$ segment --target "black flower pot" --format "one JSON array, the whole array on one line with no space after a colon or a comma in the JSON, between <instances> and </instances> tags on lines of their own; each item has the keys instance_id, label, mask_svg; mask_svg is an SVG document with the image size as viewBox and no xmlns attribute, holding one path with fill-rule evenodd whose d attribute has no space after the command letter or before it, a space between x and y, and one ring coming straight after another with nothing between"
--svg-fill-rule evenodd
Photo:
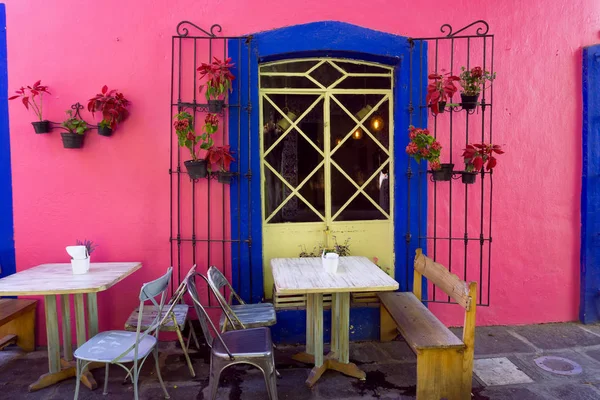
<instances>
[{"instance_id":1,"label":"black flower pot","mask_svg":"<svg viewBox=\"0 0 600 400\"><path fill-rule=\"evenodd\" d=\"M184 164L191 179L205 178L207 175L206 160L189 160L184 162Z\"/></svg>"},{"instance_id":2,"label":"black flower pot","mask_svg":"<svg viewBox=\"0 0 600 400\"><path fill-rule=\"evenodd\" d=\"M61 135L63 143L64 148L71 149L82 148L84 144L84 139L85 135L82 135L74 133L66 133L62 132Z\"/></svg>"},{"instance_id":3,"label":"black flower pot","mask_svg":"<svg viewBox=\"0 0 600 400\"><path fill-rule=\"evenodd\" d=\"M98 128L98 134L108 137L112 136L113 132L113 130L109 127L111 126L105 126L99 125Z\"/></svg>"},{"instance_id":4,"label":"black flower pot","mask_svg":"<svg viewBox=\"0 0 600 400\"><path fill-rule=\"evenodd\" d=\"M208 109L210 113L221 113L224 107L224 100L208 100Z\"/></svg>"},{"instance_id":5,"label":"black flower pot","mask_svg":"<svg viewBox=\"0 0 600 400\"><path fill-rule=\"evenodd\" d=\"M36 134L39 134L50 133L52 129L50 121L47 120L32 122L34 129Z\"/></svg>"},{"instance_id":6,"label":"black flower pot","mask_svg":"<svg viewBox=\"0 0 600 400\"><path fill-rule=\"evenodd\" d=\"M478 104L477 101L478 103L479 94L473 95L466 95L463 93L461 93L461 107L465 110L471 110L476 108Z\"/></svg>"},{"instance_id":7,"label":"black flower pot","mask_svg":"<svg viewBox=\"0 0 600 400\"><path fill-rule=\"evenodd\" d=\"M219 171L218 174L217 179L219 183L227 184L231 184L232 179L234 175L234 173L232 172L226 171L228 172Z\"/></svg>"},{"instance_id":8,"label":"black flower pot","mask_svg":"<svg viewBox=\"0 0 600 400\"><path fill-rule=\"evenodd\" d=\"M462 174L462 182L465 184L474 184L476 180L477 172L471 172L463 171Z\"/></svg>"},{"instance_id":9,"label":"black flower pot","mask_svg":"<svg viewBox=\"0 0 600 400\"><path fill-rule=\"evenodd\" d=\"M443 113L445 109L447 102L443 101L444 102L438 102L438 113Z\"/></svg>"},{"instance_id":10,"label":"black flower pot","mask_svg":"<svg viewBox=\"0 0 600 400\"><path fill-rule=\"evenodd\" d=\"M450 181L452 178L454 164L448 163L444 163L446 164L441 164L441 168L432 172L434 182L435 181Z\"/></svg>"}]
</instances>

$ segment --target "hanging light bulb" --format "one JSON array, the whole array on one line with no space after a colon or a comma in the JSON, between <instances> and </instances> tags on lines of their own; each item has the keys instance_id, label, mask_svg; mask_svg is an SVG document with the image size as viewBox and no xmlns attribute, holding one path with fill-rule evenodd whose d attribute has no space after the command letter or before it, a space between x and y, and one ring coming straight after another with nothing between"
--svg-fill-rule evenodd
<instances>
[{"instance_id":1,"label":"hanging light bulb","mask_svg":"<svg viewBox=\"0 0 600 400\"><path fill-rule=\"evenodd\" d=\"M363 133L362 129L358 128L352 133L352 138L356 140L358 140L362 139L363 135Z\"/></svg>"},{"instance_id":2,"label":"hanging light bulb","mask_svg":"<svg viewBox=\"0 0 600 400\"><path fill-rule=\"evenodd\" d=\"M337 137L335 141L336 145L339 145L341 142L341 138Z\"/></svg>"},{"instance_id":3,"label":"hanging light bulb","mask_svg":"<svg viewBox=\"0 0 600 400\"><path fill-rule=\"evenodd\" d=\"M383 119L380 115L377 115L372 118L370 122L370 126L373 131L377 132L381 131L384 127L385 123Z\"/></svg>"}]
</instances>

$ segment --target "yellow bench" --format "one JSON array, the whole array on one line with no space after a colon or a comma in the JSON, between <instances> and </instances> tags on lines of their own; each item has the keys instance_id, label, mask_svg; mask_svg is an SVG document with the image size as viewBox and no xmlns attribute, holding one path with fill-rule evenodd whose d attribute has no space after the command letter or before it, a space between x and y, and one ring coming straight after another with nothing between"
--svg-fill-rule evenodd
<instances>
[{"instance_id":1,"label":"yellow bench","mask_svg":"<svg viewBox=\"0 0 600 400\"><path fill-rule=\"evenodd\" d=\"M35 312L37 301L26 299L0 299L0 350L10 344L15 344L25 351L30 352L35 350Z\"/></svg>"},{"instance_id":2,"label":"yellow bench","mask_svg":"<svg viewBox=\"0 0 600 400\"><path fill-rule=\"evenodd\" d=\"M380 338L383 342L393 340L400 333L417 356L417 400L437 400L443 398L449 400L470 400L471 396L475 330L476 297L477 287L476 282L466 283L450 272L442 265L427 257L418 248L414 263L414 281L413 292L390 292L378 294L381 302L380 311L381 318ZM421 301L422 276L424 276L466 310L462 341L457 337L426 308Z\"/></svg>"}]
</instances>

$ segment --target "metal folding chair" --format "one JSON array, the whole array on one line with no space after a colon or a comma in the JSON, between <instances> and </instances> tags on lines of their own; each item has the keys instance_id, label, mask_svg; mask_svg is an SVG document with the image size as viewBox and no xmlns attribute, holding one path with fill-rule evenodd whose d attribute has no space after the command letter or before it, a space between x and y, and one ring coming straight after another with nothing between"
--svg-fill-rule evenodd
<instances>
[{"instance_id":1,"label":"metal folding chair","mask_svg":"<svg viewBox=\"0 0 600 400\"><path fill-rule=\"evenodd\" d=\"M223 310L219 325L222 332L232 330L273 326L276 322L276 314L273 304L269 303L246 304L234 290L231 285L222 273L216 267L211 266L208 271L208 281ZM224 294L220 291L224 288L229 291L229 298L225 299ZM234 299L240 304L235 305L231 304Z\"/></svg>"},{"instance_id":2,"label":"metal folding chair","mask_svg":"<svg viewBox=\"0 0 600 400\"><path fill-rule=\"evenodd\" d=\"M162 312L172 271L171 266L166 274L155 280L144 284L141 289L139 297L140 301L138 322L136 332L124 331L110 331L98 333L77 349L73 354L77 361L76 370L76 385L74 399L78 399L81 377L90 363L105 363L105 378L103 394L107 394L109 371L109 364L119 365L127 371L127 377L130 377L134 387L134 399L138 400L138 383L139 373L147 357L152 353L155 359L155 365L158 378L166 398L170 398L160 374L157 345L159 328L164 321L159 318ZM156 318L145 331L141 332L143 309L146 301L151 301L158 311ZM133 367L129 368L124 363L133 363ZM167 315L173 310L168 310ZM160 295L160 301L156 300Z\"/></svg>"},{"instance_id":3,"label":"metal folding chair","mask_svg":"<svg viewBox=\"0 0 600 400\"><path fill-rule=\"evenodd\" d=\"M211 350L209 389L210 400L216 400L220 375L223 370L232 365L239 364L249 364L255 366L263 373L268 394L269 400L277 400L276 375L272 341L269 329L265 327L237 330L219 333L199 300L194 278L199 275L208 283L207 278L197 273L187 279L188 292L191 298L207 343ZM211 329L216 337L212 337Z\"/></svg>"},{"instance_id":4,"label":"metal folding chair","mask_svg":"<svg viewBox=\"0 0 600 400\"><path fill-rule=\"evenodd\" d=\"M197 349L200 349L199 343L194 330L188 317L189 306L183 302L183 296L186 292L185 279L196 272L196 265L193 265L182 282L173 294L167 305L170 308L173 304L172 311L168 317L169 318L165 318L167 309L162 311L161 318L164 322L159 329L162 332L176 332L180 344L190 372L191 376L195 378L195 372L189 354L190 339L193 338ZM157 308L153 306L148 306L143 309L141 321L142 325L140 330L146 330L155 319L158 314ZM125 324L125 330L130 331L136 331L139 319L139 307L132 312ZM186 322L189 324L190 334L185 342L182 333L185 327Z\"/></svg>"}]
</instances>

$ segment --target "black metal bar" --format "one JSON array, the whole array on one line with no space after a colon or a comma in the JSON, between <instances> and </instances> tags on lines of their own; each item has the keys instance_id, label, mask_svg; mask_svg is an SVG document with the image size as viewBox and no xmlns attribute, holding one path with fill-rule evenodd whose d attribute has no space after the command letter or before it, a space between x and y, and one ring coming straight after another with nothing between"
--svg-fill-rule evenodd
<instances>
[{"instance_id":1,"label":"black metal bar","mask_svg":"<svg viewBox=\"0 0 600 400\"><path fill-rule=\"evenodd\" d=\"M248 129L247 133L248 137L248 168L246 176L247 176L248 192L248 204L251 204L252 194L251 195L252 188L251 181L253 176L252 169L252 153L251 116L252 104L251 93L252 95L251 86L251 72L250 68L251 62L251 44L252 38L248 36L247 40L248 48L247 46L248 66L248 102L247 106L248 110L247 116L248 120ZM251 207L248 207L248 236L249 240L248 245L248 257L249 263L248 267L249 275L249 286L250 299L252 299L253 286L252 267L252 220ZM259 133L262 134L262 128ZM263 179L259 175L259 179Z\"/></svg>"},{"instance_id":2,"label":"black metal bar","mask_svg":"<svg viewBox=\"0 0 600 400\"><path fill-rule=\"evenodd\" d=\"M173 143L172 132L173 110L173 105L170 108L169 131L169 157L170 161L169 166L169 170L170 198L169 196L170 204L170 224L169 229L170 235L168 236L172 239L173 235L173 175ZM175 42L175 38L172 38L171 68L171 77L170 100L173 103L174 85L174 60ZM170 265L174 266L174 257L173 244L171 241L170 246ZM172 278L171 281L171 294L174 290L174 283Z\"/></svg>"},{"instance_id":3,"label":"black metal bar","mask_svg":"<svg viewBox=\"0 0 600 400\"><path fill-rule=\"evenodd\" d=\"M464 238L465 236L464 245L464 280L467 281L468 259L468 195L468 189L469 185L465 184L464 187L465 198L464 207ZM469 142L469 115L467 112L465 119L465 147ZM467 38L467 70L471 69L470 68L470 42L471 38ZM485 53L484 56L485 59Z\"/></svg>"},{"instance_id":4,"label":"black metal bar","mask_svg":"<svg viewBox=\"0 0 600 400\"><path fill-rule=\"evenodd\" d=\"M242 183L241 166L241 162L240 158L241 152L241 115L242 107L237 107L237 137L238 153L237 172L238 176L237 187L237 211L238 215L237 222L237 226L238 240L242 237L241 226L241 203L241 187ZM237 285L238 292L241 285L241 272L240 268L241 264L241 252L242 242L237 245L237 271L238 281ZM237 79L237 95L238 93L237 103L241 105L241 79ZM242 60L242 43L241 39L238 39L238 60ZM241 62L238 66L239 74L241 77L242 67ZM232 262L232 264L232 270L234 267Z\"/></svg>"},{"instance_id":5,"label":"black metal bar","mask_svg":"<svg viewBox=\"0 0 600 400\"><path fill-rule=\"evenodd\" d=\"M226 213L225 209L226 203L225 184L222 184L222 221L222 235L224 239L226 235ZM224 240L222 243L222 270L225 277L227 278L226 259L226 243ZM223 118L222 141L223 146L229 143L226 139L227 127L227 114L229 113L224 113L225 117ZM227 40L223 39L223 58L226 59L227 57ZM231 281L231 279L228 280Z\"/></svg>"},{"instance_id":6,"label":"black metal bar","mask_svg":"<svg viewBox=\"0 0 600 400\"><path fill-rule=\"evenodd\" d=\"M181 157L181 151L178 146L177 155L177 205L178 203L177 212L177 236L179 240L181 236L181 206L180 208L181 200L181 177L180 173ZM181 101L182 58L182 43L179 39L178 64L178 102ZM178 283L182 282L181 281L181 276L180 272L181 268L181 242L178 240L177 245L178 250L177 265Z\"/></svg>"},{"instance_id":7,"label":"black metal bar","mask_svg":"<svg viewBox=\"0 0 600 400\"><path fill-rule=\"evenodd\" d=\"M406 245L405 258L405 275L406 287L403 291L408 291L411 285L409 277L409 269L411 268L410 257L410 248L411 232L410 225L411 203L410 199L411 199L410 183L413 173L411 167L411 159L409 158L407 162L406 176L407 178L407 220L405 238ZM413 112L414 110L412 98L413 92L413 65L414 41L411 41L409 51L409 102L408 106L409 120L409 125L413 125ZM417 206L420 208L421 204Z\"/></svg>"}]
</instances>

